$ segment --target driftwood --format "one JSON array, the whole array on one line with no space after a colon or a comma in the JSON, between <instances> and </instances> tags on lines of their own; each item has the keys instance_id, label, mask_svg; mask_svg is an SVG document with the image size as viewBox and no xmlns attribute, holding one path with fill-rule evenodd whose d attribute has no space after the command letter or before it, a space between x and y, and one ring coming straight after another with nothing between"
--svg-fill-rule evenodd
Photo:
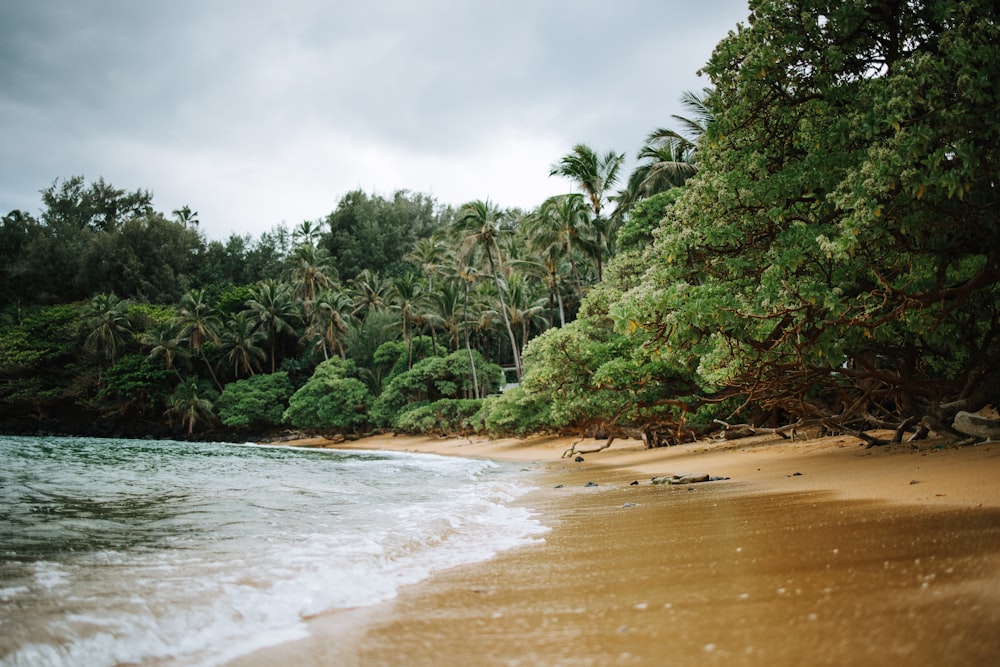
<instances>
[{"instance_id":1,"label":"driftwood","mask_svg":"<svg viewBox=\"0 0 1000 667\"><path fill-rule=\"evenodd\" d=\"M953 428L963 434L977 438L981 438L991 440L1000 440L1000 419L987 418L979 415L963 411L959 411L954 417Z\"/></svg>"},{"instance_id":2,"label":"driftwood","mask_svg":"<svg viewBox=\"0 0 1000 667\"><path fill-rule=\"evenodd\" d=\"M795 423L786 425L779 427L759 427L749 424L738 424L732 425L716 418L713 422L723 427L722 435L724 439L729 440L739 439L756 435L775 434L785 439L789 439L793 441L797 440L797 432L804 424L801 420Z\"/></svg>"}]
</instances>

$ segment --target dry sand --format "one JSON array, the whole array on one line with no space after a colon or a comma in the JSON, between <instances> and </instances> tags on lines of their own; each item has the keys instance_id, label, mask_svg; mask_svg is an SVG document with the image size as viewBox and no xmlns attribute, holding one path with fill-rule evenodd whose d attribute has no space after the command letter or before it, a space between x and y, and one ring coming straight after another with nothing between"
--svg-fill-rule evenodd
<instances>
[{"instance_id":1,"label":"dry sand","mask_svg":"<svg viewBox=\"0 0 1000 667\"><path fill-rule=\"evenodd\" d=\"M337 447L386 449L519 461L540 473L540 489L520 501L535 509L551 530L542 545L508 551L487 562L455 568L404 590L389 604L325 615L310 621L311 638L244 655L232 665L701 665L1000 665L1000 442L958 449L932 443L866 449L850 436L793 442L767 437L646 450L636 441L617 441L610 449L584 455L581 464L560 455L574 440L559 438L489 441L397 437L364 440ZM650 477L691 472L731 478L687 486L650 485ZM293 444L330 446L319 439Z\"/></svg>"}]
</instances>

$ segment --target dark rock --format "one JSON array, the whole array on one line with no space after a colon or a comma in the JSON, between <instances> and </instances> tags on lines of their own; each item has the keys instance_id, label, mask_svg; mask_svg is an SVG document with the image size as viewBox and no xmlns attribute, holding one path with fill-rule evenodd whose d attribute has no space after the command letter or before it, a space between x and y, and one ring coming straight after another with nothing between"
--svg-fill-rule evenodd
<instances>
[{"instance_id":1,"label":"dark rock","mask_svg":"<svg viewBox=\"0 0 1000 667\"><path fill-rule=\"evenodd\" d=\"M578 463L584 462L584 458L582 456L578 456L573 460Z\"/></svg>"}]
</instances>

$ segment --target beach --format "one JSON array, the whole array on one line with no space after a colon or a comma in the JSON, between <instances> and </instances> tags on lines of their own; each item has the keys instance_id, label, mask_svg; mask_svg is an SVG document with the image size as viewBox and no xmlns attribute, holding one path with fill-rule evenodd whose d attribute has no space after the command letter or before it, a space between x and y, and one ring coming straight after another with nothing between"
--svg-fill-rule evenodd
<instances>
[{"instance_id":1,"label":"beach","mask_svg":"<svg viewBox=\"0 0 1000 667\"><path fill-rule=\"evenodd\" d=\"M515 502L531 507L550 530L542 543L502 552L489 561L448 569L403 590L388 603L316 616L309 621L309 638L259 650L232 661L230 665L661 665L665 664L788 665L815 664L988 665L1000 656L1000 442L959 448L932 441L867 449L849 436L787 441L774 436L700 442L649 451L635 440L619 440L603 451L562 458L575 439L537 437L524 440L441 439L389 436L333 445L320 439L296 442L308 446L384 449L521 462L539 488ZM697 472L727 479L684 485L651 485L652 476Z\"/></svg>"}]
</instances>

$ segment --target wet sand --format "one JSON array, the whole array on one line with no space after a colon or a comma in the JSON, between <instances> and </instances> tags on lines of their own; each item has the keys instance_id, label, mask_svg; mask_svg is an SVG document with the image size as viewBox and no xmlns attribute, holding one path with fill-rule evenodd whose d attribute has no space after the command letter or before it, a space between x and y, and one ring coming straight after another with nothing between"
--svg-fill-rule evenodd
<instances>
[{"instance_id":1,"label":"wet sand","mask_svg":"<svg viewBox=\"0 0 1000 667\"><path fill-rule=\"evenodd\" d=\"M324 615L310 621L310 638L245 655L233 665L760 665L847 664L914 665L993 665L1000 655L1000 442L957 450L933 444L865 450L849 437L792 443L766 438L689 445L647 452L631 440L583 457L583 463L559 457L572 439L483 442L402 438L351 443L350 448L373 447L521 461L539 473L540 489L519 501L537 510L543 523L552 527L543 544L506 552L487 562L451 569L404 590L390 604ZM649 476L681 472L703 472L732 479L685 486L651 486Z\"/></svg>"}]
</instances>

